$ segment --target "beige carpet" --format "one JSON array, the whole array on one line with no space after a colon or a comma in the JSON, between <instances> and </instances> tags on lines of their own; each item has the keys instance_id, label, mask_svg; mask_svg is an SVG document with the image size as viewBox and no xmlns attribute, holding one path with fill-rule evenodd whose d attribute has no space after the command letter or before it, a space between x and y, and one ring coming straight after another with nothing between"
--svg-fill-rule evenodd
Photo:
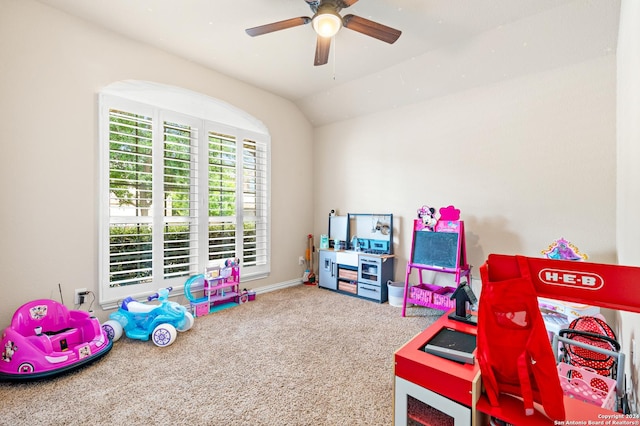
<instances>
[{"instance_id":1,"label":"beige carpet","mask_svg":"<svg viewBox=\"0 0 640 426\"><path fill-rule=\"evenodd\" d=\"M401 317L401 308L376 303L303 285L258 295L255 301L197 319L192 330L180 334L172 346L160 349L151 343L122 338L104 358L82 369L52 380L18 384L0 382L0 425L163 425L167 424L212 425L391 425L393 421L393 352L440 316L442 312L420 307L409 308L407 317Z\"/></svg>"}]
</instances>

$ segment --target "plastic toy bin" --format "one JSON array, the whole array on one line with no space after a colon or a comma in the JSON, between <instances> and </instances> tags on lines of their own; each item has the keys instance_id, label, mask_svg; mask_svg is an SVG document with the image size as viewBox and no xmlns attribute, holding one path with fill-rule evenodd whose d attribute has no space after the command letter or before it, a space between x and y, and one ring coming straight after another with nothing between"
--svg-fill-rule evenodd
<instances>
[{"instance_id":1,"label":"plastic toy bin","mask_svg":"<svg viewBox=\"0 0 640 426\"><path fill-rule=\"evenodd\" d=\"M433 292L439 288L439 286L427 284L420 284L409 287L409 298L417 302L421 302L427 304L431 304L433 300Z\"/></svg>"},{"instance_id":2,"label":"plastic toy bin","mask_svg":"<svg viewBox=\"0 0 640 426\"><path fill-rule=\"evenodd\" d=\"M193 302L191 302L192 312L194 316L199 317L207 315L209 312L209 302L206 298L201 300L197 300Z\"/></svg>"},{"instance_id":3,"label":"plastic toy bin","mask_svg":"<svg viewBox=\"0 0 640 426\"><path fill-rule=\"evenodd\" d=\"M443 287L431 284L419 284L410 287L408 300L409 298L412 303L436 309L447 310L455 307L455 300L451 300L450 297L456 289L449 287Z\"/></svg>"},{"instance_id":4,"label":"plastic toy bin","mask_svg":"<svg viewBox=\"0 0 640 426\"><path fill-rule=\"evenodd\" d=\"M451 296L455 291L455 289L451 287L442 287L433 292L433 301L434 305L441 306L447 309L454 308L456 307L456 303L455 299L451 301Z\"/></svg>"},{"instance_id":5,"label":"plastic toy bin","mask_svg":"<svg viewBox=\"0 0 640 426\"><path fill-rule=\"evenodd\" d=\"M569 396L588 403L596 405L609 410L613 410L615 406L616 390L616 381L610 378L599 375L594 371L583 367L575 366L560 362L558 365L558 372L562 389L565 395Z\"/></svg>"},{"instance_id":6,"label":"plastic toy bin","mask_svg":"<svg viewBox=\"0 0 640 426\"><path fill-rule=\"evenodd\" d=\"M388 294L388 301L391 306L399 307L403 307L404 287L405 282L394 282L390 280L387 282Z\"/></svg>"}]
</instances>

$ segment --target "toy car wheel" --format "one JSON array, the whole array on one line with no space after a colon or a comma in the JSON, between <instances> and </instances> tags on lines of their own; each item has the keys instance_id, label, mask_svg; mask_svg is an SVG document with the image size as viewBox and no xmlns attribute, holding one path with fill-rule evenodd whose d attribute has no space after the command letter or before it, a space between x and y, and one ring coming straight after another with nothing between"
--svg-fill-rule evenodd
<instances>
[{"instance_id":1,"label":"toy car wheel","mask_svg":"<svg viewBox=\"0 0 640 426\"><path fill-rule=\"evenodd\" d=\"M25 362L21 364L20 364L18 368L18 372L21 373L33 373L35 370L34 366L31 363Z\"/></svg>"},{"instance_id":2,"label":"toy car wheel","mask_svg":"<svg viewBox=\"0 0 640 426\"><path fill-rule=\"evenodd\" d=\"M170 345L176 340L177 334L176 328L172 324L164 323L157 326L153 331L151 337L152 340L155 345L161 347L165 347Z\"/></svg>"},{"instance_id":3,"label":"toy car wheel","mask_svg":"<svg viewBox=\"0 0 640 426\"><path fill-rule=\"evenodd\" d=\"M115 342L115 341L119 340L123 333L123 328L121 324L117 321L113 320L107 320L102 326L102 328L106 333L109 339Z\"/></svg>"},{"instance_id":4,"label":"toy car wheel","mask_svg":"<svg viewBox=\"0 0 640 426\"><path fill-rule=\"evenodd\" d=\"M190 312L185 312L185 319L184 326L182 327L177 328L177 331L182 332L186 331L192 328L194 324L195 320L193 316Z\"/></svg>"}]
</instances>

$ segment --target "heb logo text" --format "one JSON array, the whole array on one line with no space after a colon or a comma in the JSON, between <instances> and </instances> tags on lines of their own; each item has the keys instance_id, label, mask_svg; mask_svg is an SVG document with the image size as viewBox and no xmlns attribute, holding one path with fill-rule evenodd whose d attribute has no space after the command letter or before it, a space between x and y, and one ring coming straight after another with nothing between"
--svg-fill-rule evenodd
<instances>
[{"instance_id":1,"label":"heb logo text","mask_svg":"<svg viewBox=\"0 0 640 426\"><path fill-rule=\"evenodd\" d=\"M539 279L545 284L563 286L573 287L588 290L598 290L604 286L604 281L602 277L595 273L572 271L545 268L540 271L538 275Z\"/></svg>"}]
</instances>

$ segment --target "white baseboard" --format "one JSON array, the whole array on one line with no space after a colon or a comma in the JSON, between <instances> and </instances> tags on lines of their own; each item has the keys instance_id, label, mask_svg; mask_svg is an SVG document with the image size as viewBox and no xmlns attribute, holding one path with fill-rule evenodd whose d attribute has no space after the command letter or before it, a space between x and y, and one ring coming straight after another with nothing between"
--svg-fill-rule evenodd
<instances>
[{"instance_id":1,"label":"white baseboard","mask_svg":"<svg viewBox=\"0 0 640 426\"><path fill-rule=\"evenodd\" d=\"M256 294L261 294L269 292L287 288L302 284L303 283L302 279L295 279L293 280L287 281L269 285L261 287L259 287L254 290ZM183 305L187 310L191 310L191 304L187 301ZM241 287L242 289L242 282Z\"/></svg>"},{"instance_id":2,"label":"white baseboard","mask_svg":"<svg viewBox=\"0 0 640 426\"><path fill-rule=\"evenodd\" d=\"M296 279L288 281L273 284L261 287L255 289L256 294L260 294L269 292L286 288L291 287L302 284L302 279Z\"/></svg>"}]
</instances>

